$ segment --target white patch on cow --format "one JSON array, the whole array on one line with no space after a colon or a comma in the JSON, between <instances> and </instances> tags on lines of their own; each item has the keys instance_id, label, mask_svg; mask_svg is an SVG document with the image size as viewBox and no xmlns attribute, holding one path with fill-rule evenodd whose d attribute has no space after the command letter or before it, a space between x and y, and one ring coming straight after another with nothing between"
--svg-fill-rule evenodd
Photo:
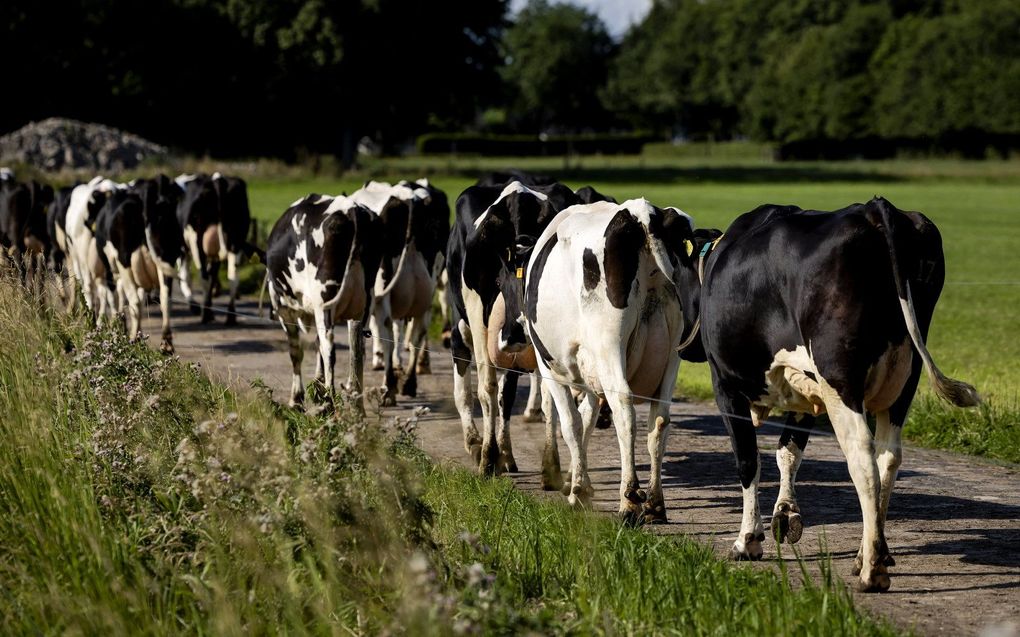
<instances>
[{"instance_id":1,"label":"white patch on cow","mask_svg":"<svg viewBox=\"0 0 1020 637\"><path fill-rule=\"evenodd\" d=\"M334 198L328 195L320 195L318 199L314 202L313 203L318 205L324 203L333 199Z\"/></svg>"},{"instance_id":2,"label":"white patch on cow","mask_svg":"<svg viewBox=\"0 0 1020 637\"><path fill-rule=\"evenodd\" d=\"M407 202L418 200L428 202L431 196L428 190L419 187L415 188L405 184L392 185L385 182L370 181L362 188L351 194L350 198L377 214L381 213L388 201L392 198Z\"/></svg>"},{"instance_id":3,"label":"white patch on cow","mask_svg":"<svg viewBox=\"0 0 1020 637\"><path fill-rule=\"evenodd\" d=\"M201 269L201 264L199 260L198 239L198 235L195 229L191 225L187 225L183 230L183 237L188 248L188 252L192 256L194 264L197 268Z\"/></svg>"},{"instance_id":4,"label":"white patch on cow","mask_svg":"<svg viewBox=\"0 0 1020 637\"><path fill-rule=\"evenodd\" d=\"M223 179L223 175L219 172L218 171L213 173L211 179L216 180Z\"/></svg>"},{"instance_id":5,"label":"white patch on cow","mask_svg":"<svg viewBox=\"0 0 1020 637\"><path fill-rule=\"evenodd\" d=\"M317 247L323 247L325 238L324 235L323 224L320 224L319 226L313 229L311 233L313 244Z\"/></svg>"},{"instance_id":6,"label":"white patch on cow","mask_svg":"<svg viewBox=\"0 0 1020 637\"><path fill-rule=\"evenodd\" d=\"M426 178L421 178L417 180L416 179L415 183L425 188L429 188L430 187L430 183L428 179Z\"/></svg>"},{"instance_id":7,"label":"white patch on cow","mask_svg":"<svg viewBox=\"0 0 1020 637\"><path fill-rule=\"evenodd\" d=\"M0 170L0 181L13 181L15 178L15 174L13 170L3 166Z\"/></svg>"},{"instance_id":8,"label":"white patch on cow","mask_svg":"<svg viewBox=\"0 0 1020 637\"><path fill-rule=\"evenodd\" d=\"M333 197L331 202L324 212L324 214L331 214L339 211L342 212L347 212L354 206L358 204L352 197L342 196Z\"/></svg>"},{"instance_id":9,"label":"white patch on cow","mask_svg":"<svg viewBox=\"0 0 1020 637\"><path fill-rule=\"evenodd\" d=\"M197 178L197 174L182 174L174 178L174 182L182 189L184 189L186 185Z\"/></svg>"},{"instance_id":10,"label":"white patch on cow","mask_svg":"<svg viewBox=\"0 0 1020 637\"><path fill-rule=\"evenodd\" d=\"M524 193L528 193L534 196L541 201L547 201L549 196L538 191L532 190L519 181L514 181L507 185L497 198L479 217L474 223L475 228L479 228L484 221L492 207L498 204L505 198L513 194Z\"/></svg>"},{"instance_id":11,"label":"white patch on cow","mask_svg":"<svg viewBox=\"0 0 1020 637\"><path fill-rule=\"evenodd\" d=\"M292 228L295 233L299 235L303 233L303 229L305 214L294 214L291 219Z\"/></svg>"},{"instance_id":12,"label":"white patch on cow","mask_svg":"<svg viewBox=\"0 0 1020 637\"><path fill-rule=\"evenodd\" d=\"M291 203L288 207L288 209L296 206L302 203L308 199L308 196L306 196L298 199ZM316 202L314 203L318 203L320 202Z\"/></svg>"}]
</instances>

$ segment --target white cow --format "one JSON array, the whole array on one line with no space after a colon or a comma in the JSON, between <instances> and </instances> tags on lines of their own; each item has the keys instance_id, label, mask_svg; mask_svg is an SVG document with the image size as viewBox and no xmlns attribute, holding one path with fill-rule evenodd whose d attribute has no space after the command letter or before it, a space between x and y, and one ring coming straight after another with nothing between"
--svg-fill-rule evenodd
<instances>
[{"instance_id":1,"label":"white cow","mask_svg":"<svg viewBox=\"0 0 1020 637\"><path fill-rule=\"evenodd\" d=\"M529 259L525 300L529 337L537 353L539 371L559 413L562 433L571 455L569 499L572 504L589 504L593 492L587 470L586 444L598 416L597 401L602 396L611 407L621 453L620 513L629 523L665 521L665 511L661 483L661 469L669 419L669 406L679 366L677 348L686 333L691 333L699 284L688 245L694 250L691 218L678 210L656 208L642 198L618 204L606 201L569 207L558 214L541 235ZM652 461L648 496L640 489L634 461L635 403L651 400L648 422L648 448Z\"/></svg>"},{"instance_id":2,"label":"white cow","mask_svg":"<svg viewBox=\"0 0 1020 637\"><path fill-rule=\"evenodd\" d=\"M107 283L107 271L95 241L95 223L109 193L126 189L127 185L118 183L98 175L87 183L76 186L72 192L65 220L64 237L67 247L67 260L71 263L70 271L80 286L87 306L94 313L97 323L103 316L112 316L116 309L114 292Z\"/></svg>"}]
</instances>

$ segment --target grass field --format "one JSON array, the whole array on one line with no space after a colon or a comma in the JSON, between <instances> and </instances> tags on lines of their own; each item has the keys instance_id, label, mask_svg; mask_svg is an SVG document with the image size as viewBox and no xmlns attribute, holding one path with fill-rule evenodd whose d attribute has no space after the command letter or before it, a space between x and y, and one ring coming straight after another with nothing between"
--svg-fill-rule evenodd
<instances>
[{"instance_id":1,"label":"grass field","mask_svg":"<svg viewBox=\"0 0 1020 637\"><path fill-rule=\"evenodd\" d=\"M162 355L111 330L91 330L85 318L51 311L8 276L0 277L0 462L0 622L6 634L452 634L891 635L895 631L857 612L848 593L823 560L820 573L778 572L722 562L706 547L679 537L660 538L591 514L577 514L561 503L539 502L517 491L508 480L491 480L431 464L413 445L413 422L382 426L351 418L342 405L330 418L314 418L277 406L258 387L237 394L208 380L196 367Z\"/></svg>"},{"instance_id":2,"label":"grass field","mask_svg":"<svg viewBox=\"0 0 1020 637\"><path fill-rule=\"evenodd\" d=\"M588 184L621 200L643 196L655 204L677 206L692 215L699 226L725 229L736 216L763 203L792 203L805 208L834 209L881 194L902 209L920 210L934 220L942 232L947 264L947 283L937 308L928 343L934 358L945 373L972 382L989 401L993 409L962 415L931 401L921 400L906 433L915 441L1020 463L1020 192L1020 162L911 161L774 164L755 159L742 160L686 158L670 161L647 158L609 158L574 160L582 165L564 169L562 158L488 159L403 159L374 164L359 178L251 179L250 192L254 214L269 225L297 198L310 192L335 194L359 188L366 177L411 178L424 174L453 198L473 181L472 172L515 165L552 172L574 188ZM683 364L678 385L682 394L703 400L712 397L707 365ZM927 390L926 381L922 381L922 397Z\"/></svg>"}]
</instances>

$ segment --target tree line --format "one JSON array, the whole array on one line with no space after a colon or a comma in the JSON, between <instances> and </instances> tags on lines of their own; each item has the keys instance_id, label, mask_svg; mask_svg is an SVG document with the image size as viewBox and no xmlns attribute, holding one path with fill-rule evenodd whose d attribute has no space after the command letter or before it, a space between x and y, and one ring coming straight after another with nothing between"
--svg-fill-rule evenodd
<instances>
[{"instance_id":1,"label":"tree line","mask_svg":"<svg viewBox=\"0 0 1020 637\"><path fill-rule=\"evenodd\" d=\"M1004 151L1020 146L1020 5L1008 0L655 0L649 14L616 42L596 15L578 6L534 0L515 16L508 15L508 0L145 0L14 0L0 6L0 53L7 62L0 131L55 114L117 125L183 150L220 155L269 154L290 157L303 151L351 154L356 139L368 135L393 151L418 134L431 131L563 133L640 129L662 136L719 140L743 138L775 142L797 155L826 154L832 149L865 154L900 148L982 154L990 147Z\"/></svg>"}]
</instances>

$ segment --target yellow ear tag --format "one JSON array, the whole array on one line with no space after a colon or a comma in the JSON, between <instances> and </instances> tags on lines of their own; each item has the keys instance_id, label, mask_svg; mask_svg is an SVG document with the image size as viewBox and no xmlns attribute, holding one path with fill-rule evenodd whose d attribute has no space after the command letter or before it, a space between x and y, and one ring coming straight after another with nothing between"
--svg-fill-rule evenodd
<instances>
[{"instance_id":1,"label":"yellow ear tag","mask_svg":"<svg viewBox=\"0 0 1020 637\"><path fill-rule=\"evenodd\" d=\"M516 270L516 278L521 279L523 278L523 274L524 270L523 267L518 267Z\"/></svg>"},{"instance_id":2,"label":"yellow ear tag","mask_svg":"<svg viewBox=\"0 0 1020 637\"><path fill-rule=\"evenodd\" d=\"M694 247L693 243L689 240L684 240L684 244L686 249L687 255L690 257L693 253Z\"/></svg>"}]
</instances>

